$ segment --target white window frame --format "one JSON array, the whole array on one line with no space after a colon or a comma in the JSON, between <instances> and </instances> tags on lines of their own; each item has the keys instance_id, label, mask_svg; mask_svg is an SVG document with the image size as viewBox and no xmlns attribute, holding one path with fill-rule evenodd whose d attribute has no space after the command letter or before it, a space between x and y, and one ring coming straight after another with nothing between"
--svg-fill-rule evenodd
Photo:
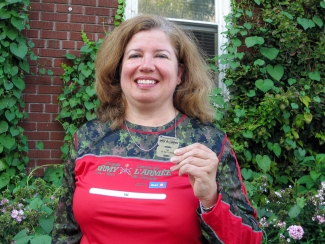
<instances>
[{"instance_id":1,"label":"white window frame","mask_svg":"<svg viewBox=\"0 0 325 244\"><path fill-rule=\"evenodd\" d=\"M216 22L215 23L218 27L218 48L219 54L223 54L223 50L220 48L228 41L225 35L221 33L226 31L224 16L225 16L229 14L231 10L230 0L215 0L215 18ZM125 15L125 19L128 19L137 15L138 11L138 0L126 0ZM224 92L228 92L225 85L222 81L222 80L224 76L223 74L219 74L218 86L220 89L221 87ZM225 69L226 65L219 64L219 69ZM191 21L191 22L195 23L197 21Z\"/></svg>"}]
</instances>

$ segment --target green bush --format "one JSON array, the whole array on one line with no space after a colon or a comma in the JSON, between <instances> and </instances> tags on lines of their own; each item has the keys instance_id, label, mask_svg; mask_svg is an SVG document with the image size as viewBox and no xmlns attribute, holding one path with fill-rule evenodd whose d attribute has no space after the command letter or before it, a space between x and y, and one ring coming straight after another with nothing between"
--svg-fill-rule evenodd
<instances>
[{"instance_id":1,"label":"green bush","mask_svg":"<svg viewBox=\"0 0 325 244\"><path fill-rule=\"evenodd\" d=\"M226 18L228 43L223 47L227 53L215 58L220 64L228 64L229 68L219 71L225 74L224 82L229 90L229 94L223 94L220 89L215 89L211 98L217 109L216 118L220 127L226 131L233 145L242 169L242 175L254 206L258 209L260 218L269 225L265 233L265 243L287 243L290 235L277 227L278 222L287 222L287 229L290 225L301 225L305 233L301 243L324 243L323 223L311 220L316 212L323 218L324 201L320 202L316 210L311 204L315 196L319 194L321 182L325 182L325 41L324 30L325 2L319 0L295 1L245 0L233 4L232 13ZM276 192L282 192L286 197L276 199Z\"/></svg>"}]
</instances>

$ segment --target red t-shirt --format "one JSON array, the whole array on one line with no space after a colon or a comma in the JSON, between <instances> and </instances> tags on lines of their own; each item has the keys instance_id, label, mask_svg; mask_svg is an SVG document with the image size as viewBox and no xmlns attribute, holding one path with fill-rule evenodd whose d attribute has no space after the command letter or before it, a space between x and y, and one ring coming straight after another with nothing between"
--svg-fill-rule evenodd
<instances>
[{"instance_id":1,"label":"red t-shirt","mask_svg":"<svg viewBox=\"0 0 325 244\"><path fill-rule=\"evenodd\" d=\"M73 212L83 234L81 244L112 243L170 243L200 243L201 233L196 212L199 202L194 195L187 175L179 177L178 172L171 172L170 168L173 164L169 162L111 156L102 156L86 155L77 159L75 168L76 178L76 188L73 200Z\"/></svg>"}]
</instances>

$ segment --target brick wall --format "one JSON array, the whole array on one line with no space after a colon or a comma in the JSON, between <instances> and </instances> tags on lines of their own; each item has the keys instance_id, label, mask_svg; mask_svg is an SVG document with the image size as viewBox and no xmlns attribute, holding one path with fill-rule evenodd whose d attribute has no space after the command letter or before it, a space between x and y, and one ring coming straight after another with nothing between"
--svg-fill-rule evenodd
<instances>
[{"instance_id":1,"label":"brick wall","mask_svg":"<svg viewBox=\"0 0 325 244\"><path fill-rule=\"evenodd\" d=\"M79 56L79 50L83 45L81 37L81 30L84 30L90 40L95 41L105 36L105 32L112 30L113 26L115 12L118 4L118 0L31 0L30 19L30 30L25 31L24 35L36 45L33 49L34 53L40 57L38 61L30 61L31 71L37 75L34 76L27 76L25 80L26 84L26 88L23 95L23 99L26 103L25 110L30 117L22 122L22 126L25 130L25 134L29 140L29 153L30 161L27 167L27 171L29 171L37 166L48 164L62 164L60 147L62 146L65 134L60 123L54 120L60 110L57 104L57 98L62 90L62 82L59 77L63 72L60 64L68 61L62 56L66 53L72 53ZM54 76L42 75L38 75L41 68L51 69L54 73ZM43 142L44 146L44 150L38 150L36 147L36 142ZM35 175L42 175L44 170L40 169L35 172Z\"/></svg>"}]
</instances>

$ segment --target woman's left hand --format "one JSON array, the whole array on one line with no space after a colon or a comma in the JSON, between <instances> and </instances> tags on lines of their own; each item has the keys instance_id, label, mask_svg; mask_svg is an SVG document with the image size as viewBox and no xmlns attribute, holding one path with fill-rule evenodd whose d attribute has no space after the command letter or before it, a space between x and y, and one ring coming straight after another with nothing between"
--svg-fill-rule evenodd
<instances>
[{"instance_id":1,"label":"woman's left hand","mask_svg":"<svg viewBox=\"0 0 325 244\"><path fill-rule=\"evenodd\" d=\"M171 162L176 164L170 168L173 171L179 170L179 176L187 173L195 195L201 202L204 207L211 207L216 203L217 199L217 191L216 174L219 162L217 155L212 150L205 146L199 143L194 143L192 145L175 150L175 156L171 158Z\"/></svg>"}]
</instances>

